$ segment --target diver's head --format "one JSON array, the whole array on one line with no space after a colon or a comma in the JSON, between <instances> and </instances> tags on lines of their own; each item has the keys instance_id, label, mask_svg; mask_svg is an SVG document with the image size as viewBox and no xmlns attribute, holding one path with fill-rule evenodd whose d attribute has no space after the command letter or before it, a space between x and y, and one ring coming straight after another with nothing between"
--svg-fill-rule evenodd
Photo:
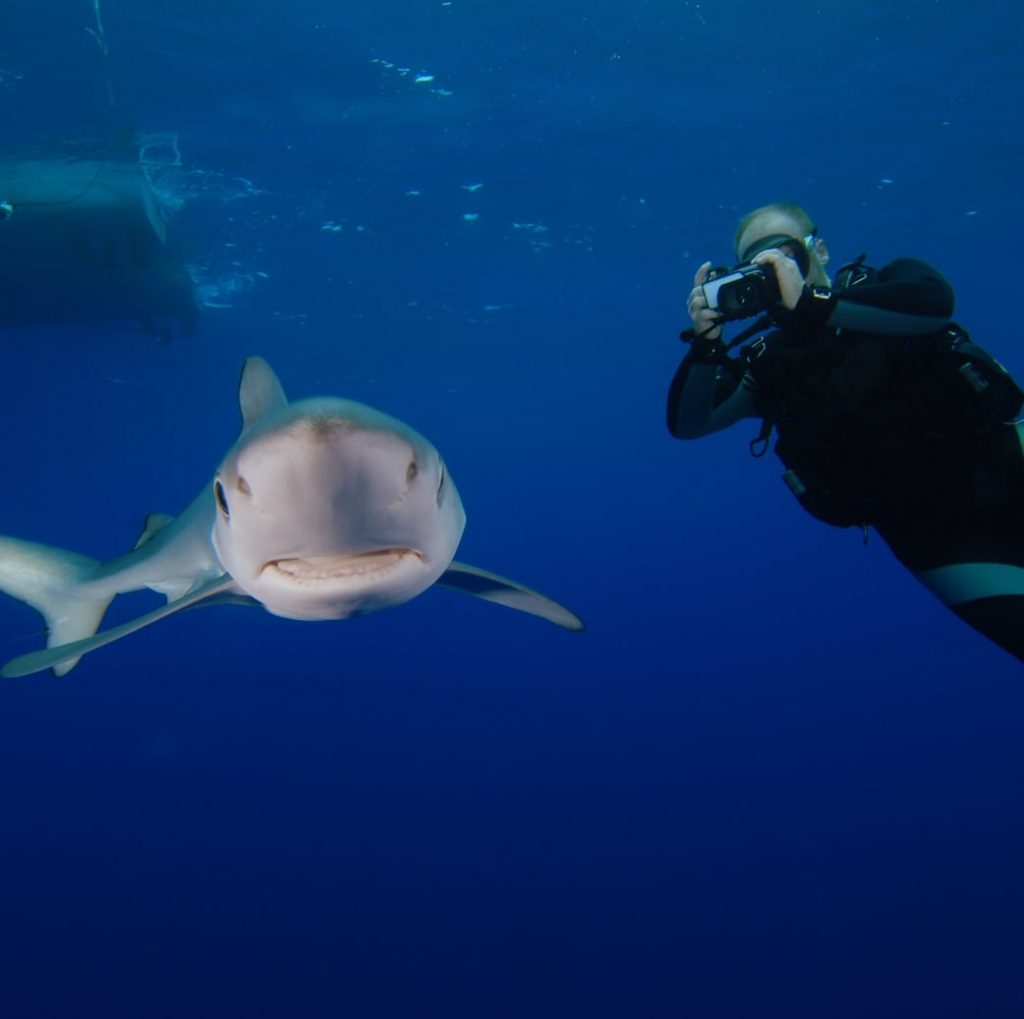
<instances>
[{"instance_id":1,"label":"diver's head","mask_svg":"<svg viewBox=\"0 0 1024 1019\"><path fill-rule=\"evenodd\" d=\"M831 282L825 270L829 257L826 245L818 236L813 220L803 208L794 204L776 203L755 209L741 219L735 237L737 260L741 263L750 261L755 255L769 248L777 248L798 263L807 283L816 286L830 286Z\"/></svg>"}]
</instances>

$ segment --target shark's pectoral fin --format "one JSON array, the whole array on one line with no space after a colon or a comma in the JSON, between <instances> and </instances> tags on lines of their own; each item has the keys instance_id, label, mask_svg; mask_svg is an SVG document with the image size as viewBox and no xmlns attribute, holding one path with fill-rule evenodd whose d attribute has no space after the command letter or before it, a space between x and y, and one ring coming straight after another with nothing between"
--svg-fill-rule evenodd
<instances>
[{"instance_id":1,"label":"shark's pectoral fin","mask_svg":"<svg viewBox=\"0 0 1024 1019\"><path fill-rule=\"evenodd\" d=\"M208 601L215 601L225 595L233 594L237 589L232 578L226 575L222 575L197 586L180 598L144 615L119 626L101 632L89 637L20 656L6 663L0 670L0 676L11 678L19 677L52 668L106 645L173 614Z\"/></svg>"},{"instance_id":2,"label":"shark's pectoral fin","mask_svg":"<svg viewBox=\"0 0 1024 1019\"><path fill-rule=\"evenodd\" d=\"M537 616L564 628L577 632L586 629L585 625L571 610L534 590L509 579L465 564L453 561L436 583L446 587Z\"/></svg>"}]
</instances>

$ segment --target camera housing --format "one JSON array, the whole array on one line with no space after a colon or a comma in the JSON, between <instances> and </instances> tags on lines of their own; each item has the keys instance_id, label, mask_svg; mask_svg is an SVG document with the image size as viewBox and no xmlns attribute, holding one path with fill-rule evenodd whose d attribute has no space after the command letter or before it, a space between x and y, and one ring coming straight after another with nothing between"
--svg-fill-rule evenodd
<instances>
[{"instance_id":1,"label":"camera housing","mask_svg":"<svg viewBox=\"0 0 1024 1019\"><path fill-rule=\"evenodd\" d=\"M781 301L781 295L774 271L768 266L747 263L716 276L703 284L702 290L709 309L717 311L722 322L750 317L772 308Z\"/></svg>"}]
</instances>

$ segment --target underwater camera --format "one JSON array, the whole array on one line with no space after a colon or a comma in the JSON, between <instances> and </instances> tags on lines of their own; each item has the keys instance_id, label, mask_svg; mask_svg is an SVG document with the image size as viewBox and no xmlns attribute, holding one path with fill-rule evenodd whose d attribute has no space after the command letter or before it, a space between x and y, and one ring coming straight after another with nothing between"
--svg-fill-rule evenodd
<instances>
[{"instance_id":1,"label":"underwater camera","mask_svg":"<svg viewBox=\"0 0 1024 1019\"><path fill-rule=\"evenodd\" d=\"M709 309L717 311L721 321L740 319L756 315L773 307L780 302L781 296L775 274L770 266L746 263L731 270L715 270L722 273L704 283L702 289Z\"/></svg>"}]
</instances>

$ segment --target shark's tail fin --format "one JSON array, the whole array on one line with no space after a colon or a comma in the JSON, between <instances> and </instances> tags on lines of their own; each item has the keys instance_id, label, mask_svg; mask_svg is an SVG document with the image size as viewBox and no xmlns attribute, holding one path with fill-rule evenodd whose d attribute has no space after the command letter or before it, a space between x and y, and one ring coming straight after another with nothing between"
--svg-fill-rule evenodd
<instances>
[{"instance_id":1,"label":"shark's tail fin","mask_svg":"<svg viewBox=\"0 0 1024 1019\"><path fill-rule=\"evenodd\" d=\"M48 630L47 647L53 647L94 635L112 597L85 594L84 585L94 574L100 562L86 556L52 547L7 537L0 537L0 591L28 604L44 615ZM54 667L55 674L61 676L70 671L79 659L73 658Z\"/></svg>"}]
</instances>

